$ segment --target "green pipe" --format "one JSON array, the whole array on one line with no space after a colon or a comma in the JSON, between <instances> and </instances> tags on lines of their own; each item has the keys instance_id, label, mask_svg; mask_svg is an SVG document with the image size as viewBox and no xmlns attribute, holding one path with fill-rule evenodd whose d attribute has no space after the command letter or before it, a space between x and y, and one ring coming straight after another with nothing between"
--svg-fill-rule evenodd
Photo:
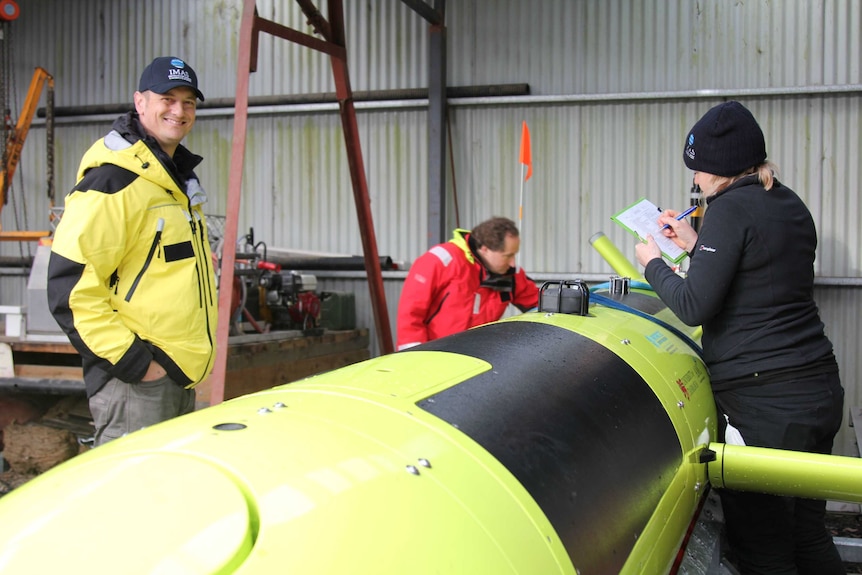
<instances>
[{"instance_id":1,"label":"green pipe","mask_svg":"<svg viewBox=\"0 0 862 575\"><path fill-rule=\"evenodd\" d=\"M591 244L596 250L614 270L619 276L642 280L643 276L623 254L619 250L603 232L598 232L589 239Z\"/></svg>"},{"instance_id":2,"label":"green pipe","mask_svg":"<svg viewBox=\"0 0 862 575\"><path fill-rule=\"evenodd\" d=\"M716 453L716 458L707 465L708 478L712 486L744 491L760 492L777 495L862 503L862 459L852 457L829 455L717 443L710 443L708 449Z\"/></svg>"}]
</instances>

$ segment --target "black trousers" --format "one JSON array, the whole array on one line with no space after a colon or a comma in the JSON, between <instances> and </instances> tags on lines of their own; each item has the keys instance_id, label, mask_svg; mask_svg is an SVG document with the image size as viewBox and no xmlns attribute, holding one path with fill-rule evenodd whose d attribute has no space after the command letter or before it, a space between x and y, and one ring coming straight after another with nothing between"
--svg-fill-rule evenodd
<instances>
[{"instance_id":1,"label":"black trousers","mask_svg":"<svg viewBox=\"0 0 862 575\"><path fill-rule=\"evenodd\" d=\"M831 537L824 525L826 501L770 495L721 489L720 493L728 539L738 567L743 574L798 575L845 575L845 570ZM838 373L825 373L758 386L716 392L715 397L721 425L726 415L730 425L738 429L746 445L827 454L831 453L834 438L842 422L844 393ZM725 428L721 426L722 442Z\"/></svg>"}]
</instances>

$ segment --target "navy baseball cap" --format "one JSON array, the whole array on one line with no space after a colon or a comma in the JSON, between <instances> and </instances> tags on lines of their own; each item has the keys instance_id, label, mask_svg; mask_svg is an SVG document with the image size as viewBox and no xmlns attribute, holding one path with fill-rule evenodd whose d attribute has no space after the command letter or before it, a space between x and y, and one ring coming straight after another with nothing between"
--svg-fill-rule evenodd
<instances>
[{"instance_id":1,"label":"navy baseball cap","mask_svg":"<svg viewBox=\"0 0 862 575\"><path fill-rule=\"evenodd\" d=\"M170 56L155 58L144 70L141 76L138 91L143 92L148 90L160 94L164 94L174 88L181 87L191 88L199 100L204 101L204 96L198 88L197 76L194 70L186 62L179 58Z\"/></svg>"}]
</instances>

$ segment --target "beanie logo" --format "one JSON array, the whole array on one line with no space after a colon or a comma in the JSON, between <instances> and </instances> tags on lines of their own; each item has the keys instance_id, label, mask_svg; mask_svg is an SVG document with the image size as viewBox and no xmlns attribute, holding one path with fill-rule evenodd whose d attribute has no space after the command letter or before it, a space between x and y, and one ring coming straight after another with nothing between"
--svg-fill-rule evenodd
<instances>
[{"instance_id":1,"label":"beanie logo","mask_svg":"<svg viewBox=\"0 0 862 575\"><path fill-rule=\"evenodd\" d=\"M694 160L696 155L695 150L693 146L695 138L693 134L689 134L689 135L685 152L686 155L689 159Z\"/></svg>"}]
</instances>

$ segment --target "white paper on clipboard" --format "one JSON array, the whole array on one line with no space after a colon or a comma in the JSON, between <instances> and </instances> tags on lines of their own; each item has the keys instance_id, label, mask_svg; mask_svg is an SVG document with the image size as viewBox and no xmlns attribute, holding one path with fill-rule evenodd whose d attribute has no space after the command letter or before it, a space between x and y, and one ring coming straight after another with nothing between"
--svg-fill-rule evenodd
<instances>
[{"instance_id":1,"label":"white paper on clipboard","mask_svg":"<svg viewBox=\"0 0 862 575\"><path fill-rule=\"evenodd\" d=\"M678 263L688 255L684 250L662 234L657 219L661 213L661 209L645 198L641 199L610 218L644 242L648 234L652 235L659 247L664 257L674 263Z\"/></svg>"}]
</instances>

